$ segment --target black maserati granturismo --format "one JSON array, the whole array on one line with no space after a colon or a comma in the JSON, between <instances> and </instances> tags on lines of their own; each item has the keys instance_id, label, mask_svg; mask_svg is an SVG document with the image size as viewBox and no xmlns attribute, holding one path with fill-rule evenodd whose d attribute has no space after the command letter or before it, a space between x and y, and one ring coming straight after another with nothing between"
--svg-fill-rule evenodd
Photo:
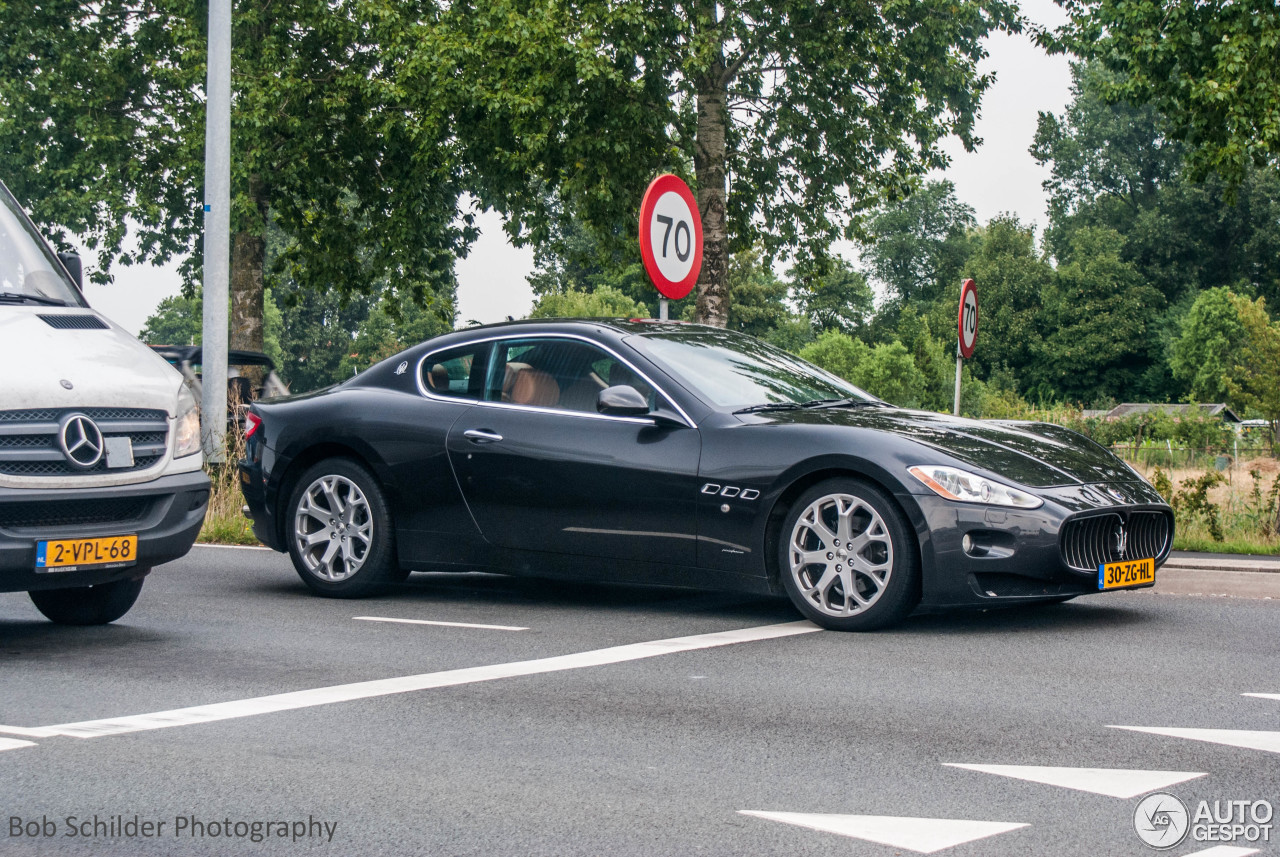
<instances>
[{"instance_id":1,"label":"black maserati granturismo","mask_svg":"<svg viewBox=\"0 0 1280 857\"><path fill-rule=\"evenodd\" d=\"M915 609L1063 601L1086 593L1151 586L1172 545L1173 516L1161 496L1123 461L1082 435L1051 424L980 421L894 407L827 372L749 336L709 327L648 320L552 320L507 323L454 332L417 345L338 385L312 393L252 404L246 418L247 452L239 474L255 534L269 547L288 552L304 583L322 596L353 597L372 593L416 571L483 570L510 574L723 589L787 595L802 614L828 629L867 630L896 622Z\"/></svg>"}]
</instances>

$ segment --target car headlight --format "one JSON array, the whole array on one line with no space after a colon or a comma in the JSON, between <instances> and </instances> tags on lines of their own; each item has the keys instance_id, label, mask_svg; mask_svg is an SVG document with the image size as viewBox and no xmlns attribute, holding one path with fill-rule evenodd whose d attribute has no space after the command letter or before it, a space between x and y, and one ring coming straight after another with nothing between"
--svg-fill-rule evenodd
<instances>
[{"instance_id":1,"label":"car headlight","mask_svg":"<svg viewBox=\"0 0 1280 857\"><path fill-rule=\"evenodd\" d=\"M909 472L922 483L939 495L947 499L963 502L1031 509L1043 506L1043 500L1020 490L957 468L925 465L909 467Z\"/></svg>"},{"instance_id":2,"label":"car headlight","mask_svg":"<svg viewBox=\"0 0 1280 857\"><path fill-rule=\"evenodd\" d=\"M195 397L185 382L179 388L174 429L175 444L174 449L174 457L179 458L199 453L201 448L199 409Z\"/></svg>"}]
</instances>

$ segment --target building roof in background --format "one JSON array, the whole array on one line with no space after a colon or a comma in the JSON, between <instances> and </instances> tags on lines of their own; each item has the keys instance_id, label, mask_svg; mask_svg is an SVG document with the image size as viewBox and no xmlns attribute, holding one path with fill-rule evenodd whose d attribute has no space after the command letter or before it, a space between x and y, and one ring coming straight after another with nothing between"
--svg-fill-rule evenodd
<instances>
[{"instance_id":1,"label":"building roof in background","mask_svg":"<svg viewBox=\"0 0 1280 857\"><path fill-rule=\"evenodd\" d=\"M1146 413L1156 409L1174 416L1181 416L1196 411L1207 416L1221 416L1226 422L1241 423L1241 418L1224 403L1198 404L1137 403L1125 403L1116 406L1105 414L1106 418L1113 419L1137 413Z\"/></svg>"}]
</instances>

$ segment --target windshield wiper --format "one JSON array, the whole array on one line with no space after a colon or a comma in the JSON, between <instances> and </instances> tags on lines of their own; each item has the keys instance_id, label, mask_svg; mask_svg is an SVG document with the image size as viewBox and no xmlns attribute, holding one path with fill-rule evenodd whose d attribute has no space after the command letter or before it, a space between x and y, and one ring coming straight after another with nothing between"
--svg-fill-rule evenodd
<instances>
[{"instance_id":1,"label":"windshield wiper","mask_svg":"<svg viewBox=\"0 0 1280 857\"><path fill-rule=\"evenodd\" d=\"M0 300L9 302L22 303L28 303L28 302L52 306L67 306L66 302L61 300L40 296L23 293L11 292L0 292Z\"/></svg>"},{"instance_id":2,"label":"windshield wiper","mask_svg":"<svg viewBox=\"0 0 1280 857\"><path fill-rule=\"evenodd\" d=\"M803 407L801 404L793 402L776 402L772 403L766 403L748 406L735 410L733 414L741 414L768 411L777 411L796 410Z\"/></svg>"},{"instance_id":3,"label":"windshield wiper","mask_svg":"<svg viewBox=\"0 0 1280 857\"><path fill-rule=\"evenodd\" d=\"M823 399L804 402L799 406L808 409L817 409L847 407L891 407L888 403L876 400L845 398L838 399Z\"/></svg>"}]
</instances>

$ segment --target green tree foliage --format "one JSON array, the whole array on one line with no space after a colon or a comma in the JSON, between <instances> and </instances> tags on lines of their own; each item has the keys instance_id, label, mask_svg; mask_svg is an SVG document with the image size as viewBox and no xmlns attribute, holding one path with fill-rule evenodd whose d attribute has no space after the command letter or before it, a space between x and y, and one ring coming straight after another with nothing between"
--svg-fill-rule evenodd
<instances>
[{"instance_id":1,"label":"green tree foliage","mask_svg":"<svg viewBox=\"0 0 1280 857\"><path fill-rule=\"evenodd\" d=\"M1201 292L1181 323L1180 334L1170 351L1170 367L1174 377L1186 386L1192 401L1211 402L1227 402L1230 376L1238 361L1240 352L1246 341L1246 332L1241 320L1237 296L1224 287Z\"/></svg>"},{"instance_id":2,"label":"green tree foliage","mask_svg":"<svg viewBox=\"0 0 1280 857\"><path fill-rule=\"evenodd\" d=\"M604 284L589 292L573 290L545 294L536 302L530 318L554 318L577 317L600 318L624 318L647 317L647 308L619 290Z\"/></svg>"},{"instance_id":3,"label":"green tree foliage","mask_svg":"<svg viewBox=\"0 0 1280 857\"><path fill-rule=\"evenodd\" d=\"M876 396L901 407L919 407L927 385L927 380L916 364L907 348L901 342L883 343L873 348L858 340L837 331L828 331L800 351L800 357L846 379Z\"/></svg>"},{"instance_id":4,"label":"green tree foliage","mask_svg":"<svg viewBox=\"0 0 1280 857\"><path fill-rule=\"evenodd\" d=\"M1048 261L1036 252L1033 228L1022 224L1014 215L994 217L980 233L980 238L974 253L967 261L965 271L977 284L980 297L980 345L968 365L979 377L986 378L1000 368L1024 369L1032 364L1043 335L1043 300L1054 280L1055 273ZM959 308L959 283L948 289L947 306Z\"/></svg>"},{"instance_id":5,"label":"green tree foliage","mask_svg":"<svg viewBox=\"0 0 1280 857\"><path fill-rule=\"evenodd\" d=\"M933 304L952 286L958 291L966 262L974 247L970 232L976 225L973 209L956 198L954 186L946 180L929 182L906 199L884 205L873 214L868 225L868 233L871 243L863 256L872 279L885 288L887 309L885 319L892 327L898 309L909 304L921 311Z\"/></svg>"},{"instance_id":6,"label":"green tree foliage","mask_svg":"<svg viewBox=\"0 0 1280 857\"><path fill-rule=\"evenodd\" d=\"M449 148L450 126L429 98L412 111L396 81L406 61L408 27L426 26L435 16L436 5L416 0L388 4L372 0L304 0L283 5L241 2L233 8L232 346L261 349L267 224L272 219L285 238L274 268L302 289L354 295L372 293L394 275L397 287L420 301L453 288L453 261L473 237L470 215L458 212L458 168ZM0 173L42 226L64 244L66 229L102 252L99 279L108 279L111 263L187 257L183 270L189 291L199 278L198 242L202 227L207 5L193 0L109 0L88 4L4 0L0 13ZM125 248L128 223L136 224L137 252Z\"/></svg>"},{"instance_id":7,"label":"green tree foliage","mask_svg":"<svg viewBox=\"0 0 1280 857\"><path fill-rule=\"evenodd\" d=\"M202 325L203 321L201 297L198 293L191 297L181 295L164 298L158 305L156 309L146 320L138 338L148 344L193 345L202 343Z\"/></svg>"},{"instance_id":8,"label":"green tree foliage","mask_svg":"<svg viewBox=\"0 0 1280 857\"><path fill-rule=\"evenodd\" d=\"M1115 231L1103 228L1084 228L1073 234L1072 261L1060 267L1045 300L1045 335L1036 347L1037 359L1035 377L1048 387L1040 390L1051 398L1064 397L1069 401L1087 403L1104 398L1120 398L1137 390L1137 383L1152 361L1150 331L1154 319L1163 307L1163 299L1159 292L1143 282L1133 266L1122 259L1123 238Z\"/></svg>"},{"instance_id":9,"label":"green tree foliage","mask_svg":"<svg viewBox=\"0 0 1280 857\"><path fill-rule=\"evenodd\" d=\"M1232 183L1242 181L1249 166L1280 161L1280 75L1276 75L1276 57L1280 55L1280 13L1272 0L1056 0L1069 14L1068 22L1054 33L1040 33L1041 43L1103 62L1116 75L1102 90L1108 102L1150 103L1169 119L1170 135L1189 144L1189 159L1197 176L1217 173Z\"/></svg>"},{"instance_id":10,"label":"green tree foliage","mask_svg":"<svg viewBox=\"0 0 1280 857\"><path fill-rule=\"evenodd\" d=\"M1280 447L1280 322L1272 321L1262 298L1253 301L1237 296L1235 302L1245 334L1245 346L1236 354L1236 364L1228 379L1228 391L1237 400L1272 423L1273 452Z\"/></svg>"},{"instance_id":11,"label":"green tree foliage","mask_svg":"<svg viewBox=\"0 0 1280 857\"><path fill-rule=\"evenodd\" d=\"M1096 63L1073 65L1073 101L1061 117L1042 113L1031 153L1043 164L1051 164L1052 178L1045 184L1051 195L1051 227L1046 236L1048 247L1060 263L1070 257L1071 232L1081 227L1106 226L1125 236L1124 259L1134 264L1144 279L1164 294L1170 306L1184 312L1200 291L1218 287L1246 288L1273 301L1280 298L1280 171L1247 169L1233 195L1217 176L1194 182L1183 165L1184 145L1169 138L1169 123L1153 108L1108 103L1104 95L1114 76ZM1176 317L1166 326L1176 331Z\"/></svg>"},{"instance_id":12,"label":"green tree foliage","mask_svg":"<svg viewBox=\"0 0 1280 857\"><path fill-rule=\"evenodd\" d=\"M821 253L836 235L851 234L868 203L906 195L914 178L947 161L938 143L952 133L971 149L978 102L992 78L978 71L985 34L1018 28L1016 7L1005 0L923 0L911 3L705 2L671 5L497 0L450 4L441 26L424 26L402 90L435 103L443 86L456 110L453 131L477 167L483 200L509 216L512 235L541 240L555 215L546 204L549 189L599 234L633 242L640 196L653 175L668 169L694 178L705 234L704 264L698 287L698 319L724 326L729 318L729 258L732 250L763 244L770 254L784 247Z\"/></svg>"},{"instance_id":13,"label":"green tree foliage","mask_svg":"<svg viewBox=\"0 0 1280 857\"><path fill-rule=\"evenodd\" d=\"M865 339L874 310L874 294L864 274L842 259L821 257L798 264L790 270L794 300L801 316L808 320L815 332L835 330Z\"/></svg>"}]
</instances>

